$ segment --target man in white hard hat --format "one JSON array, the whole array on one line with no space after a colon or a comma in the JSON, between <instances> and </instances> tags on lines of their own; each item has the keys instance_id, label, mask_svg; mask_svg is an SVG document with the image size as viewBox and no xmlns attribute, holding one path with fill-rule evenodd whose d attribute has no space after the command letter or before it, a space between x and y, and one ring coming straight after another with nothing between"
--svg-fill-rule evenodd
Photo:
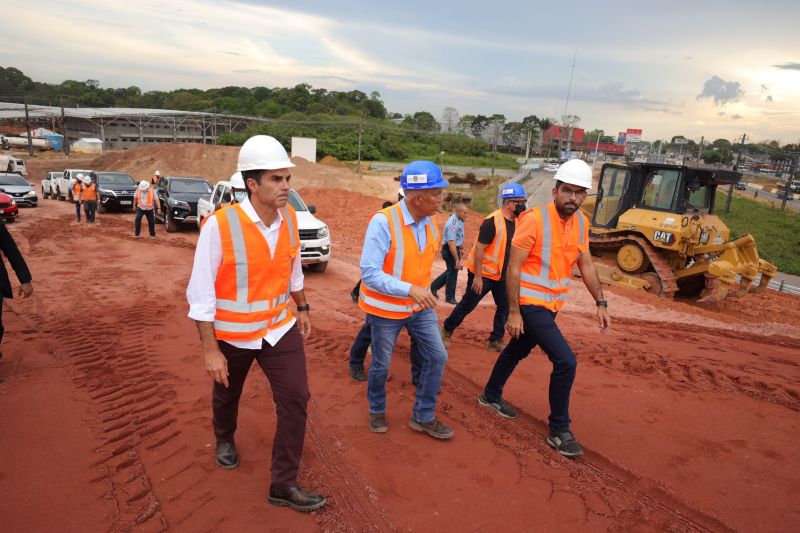
<instances>
[{"instance_id":1,"label":"man in white hard hat","mask_svg":"<svg viewBox=\"0 0 800 533\"><path fill-rule=\"evenodd\" d=\"M83 205L86 221L87 223L94 224L98 199L97 188L92 179L91 175L88 174L83 176L82 182L78 183L78 192L76 200L79 205Z\"/></svg>"},{"instance_id":2,"label":"man in white hard hat","mask_svg":"<svg viewBox=\"0 0 800 533\"><path fill-rule=\"evenodd\" d=\"M272 453L272 474L268 500L272 504L306 512L322 507L326 502L324 496L298 488L297 478L304 441L309 394L303 338L311 332L308 304L304 294L297 216L288 201L291 163L285 150L277 140L269 136L259 135L246 140L239 153L238 164L248 195L243 201L218 210L203 223L197 245L192 274L186 293L190 304L189 317L196 321L203 347L207 372L213 379L212 407L214 432L216 437L216 464L225 469L237 468L240 460L234 443L239 401L248 371L255 359L268 378L276 408L277 424ZM296 311L291 311L290 296L296 305Z\"/></svg>"},{"instance_id":3,"label":"man in white hard hat","mask_svg":"<svg viewBox=\"0 0 800 533\"><path fill-rule=\"evenodd\" d=\"M155 214L156 210L161 208L159 199L154 190L146 180L141 180L134 196L133 204L135 211L135 225L134 237L139 238L141 230L141 221L143 216L147 218L149 234L151 238L155 238Z\"/></svg>"},{"instance_id":4,"label":"man in white hard hat","mask_svg":"<svg viewBox=\"0 0 800 533\"><path fill-rule=\"evenodd\" d=\"M152 178L151 177L151 182L153 186L157 185L161 177L159 170L156 170Z\"/></svg>"},{"instance_id":5,"label":"man in white hard hat","mask_svg":"<svg viewBox=\"0 0 800 533\"><path fill-rule=\"evenodd\" d=\"M548 444L564 456L573 457L583 455L583 450L570 430L569 401L577 365L576 357L555 323L557 313L565 303L573 265L577 264L583 281L596 302L598 323L601 331L606 331L611 323L599 278L589 251L588 221L579 208L592 184L592 171L588 164L580 160L571 160L561 165L555 175L552 203L526 211L520 216L512 242L506 279L509 303L509 316L506 327L512 339L500 354L482 394L477 398L480 404L494 409L499 415L509 418L517 418L517 411L502 398L503 388L519 362L538 344L547 355L553 366L549 388L550 406Z\"/></svg>"},{"instance_id":6,"label":"man in white hard hat","mask_svg":"<svg viewBox=\"0 0 800 533\"><path fill-rule=\"evenodd\" d=\"M76 221L80 223L81 221L81 205L77 198L80 187L83 181L84 174L78 173L74 178L70 179L69 184L69 192L75 205L76 213Z\"/></svg>"}]
</instances>

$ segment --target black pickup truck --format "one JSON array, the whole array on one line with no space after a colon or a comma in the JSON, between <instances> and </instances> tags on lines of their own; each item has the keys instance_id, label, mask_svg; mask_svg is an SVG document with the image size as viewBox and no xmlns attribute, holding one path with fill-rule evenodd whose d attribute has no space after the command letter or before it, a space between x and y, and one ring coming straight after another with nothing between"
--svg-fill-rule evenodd
<instances>
[{"instance_id":1,"label":"black pickup truck","mask_svg":"<svg viewBox=\"0 0 800 533\"><path fill-rule=\"evenodd\" d=\"M211 194L213 189L212 184L207 180L201 177L166 176L161 178L156 185L156 193L161 203L161 210L157 217L164 223L167 232L177 231L179 223L191 223L196 224L197 218L197 203L200 198Z\"/></svg>"}]
</instances>

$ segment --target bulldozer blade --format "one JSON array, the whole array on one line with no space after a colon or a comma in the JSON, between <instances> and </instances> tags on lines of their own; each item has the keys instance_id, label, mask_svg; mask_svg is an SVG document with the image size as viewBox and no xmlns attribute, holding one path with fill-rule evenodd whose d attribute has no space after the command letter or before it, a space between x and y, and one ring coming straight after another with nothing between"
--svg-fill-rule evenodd
<instances>
[{"instance_id":1,"label":"bulldozer blade","mask_svg":"<svg viewBox=\"0 0 800 533\"><path fill-rule=\"evenodd\" d=\"M719 278L713 275L706 273L705 276L705 286L699 296L701 297L696 301L699 303L713 303L723 300L728 294L729 290L728 285Z\"/></svg>"}]
</instances>

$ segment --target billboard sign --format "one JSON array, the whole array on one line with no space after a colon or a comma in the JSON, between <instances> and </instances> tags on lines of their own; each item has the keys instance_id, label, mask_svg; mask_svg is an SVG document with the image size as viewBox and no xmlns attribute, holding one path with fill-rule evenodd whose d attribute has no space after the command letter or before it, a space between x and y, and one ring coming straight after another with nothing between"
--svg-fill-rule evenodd
<instances>
[{"instance_id":1,"label":"billboard sign","mask_svg":"<svg viewBox=\"0 0 800 533\"><path fill-rule=\"evenodd\" d=\"M642 129L632 129L628 128L626 134L626 142L637 143L641 141Z\"/></svg>"}]
</instances>

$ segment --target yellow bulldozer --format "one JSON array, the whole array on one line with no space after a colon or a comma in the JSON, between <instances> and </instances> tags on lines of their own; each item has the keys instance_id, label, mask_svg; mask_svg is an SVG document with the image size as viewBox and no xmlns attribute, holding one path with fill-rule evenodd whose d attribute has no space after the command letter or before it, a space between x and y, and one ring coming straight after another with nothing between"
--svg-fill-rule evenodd
<instances>
[{"instance_id":1,"label":"yellow bulldozer","mask_svg":"<svg viewBox=\"0 0 800 533\"><path fill-rule=\"evenodd\" d=\"M633 163L627 164L603 164L596 196L587 198L582 208L591 221L590 236L590 251L602 260L597 262L601 279L607 283L636 287L669 299L677 294L705 302L719 301L728 295L741 296L749 290L763 290L777 271L774 265L760 258L753 237L747 234L730 241L730 230L714 212L717 186L737 184L742 175L732 171L660 164Z\"/></svg>"}]
</instances>

